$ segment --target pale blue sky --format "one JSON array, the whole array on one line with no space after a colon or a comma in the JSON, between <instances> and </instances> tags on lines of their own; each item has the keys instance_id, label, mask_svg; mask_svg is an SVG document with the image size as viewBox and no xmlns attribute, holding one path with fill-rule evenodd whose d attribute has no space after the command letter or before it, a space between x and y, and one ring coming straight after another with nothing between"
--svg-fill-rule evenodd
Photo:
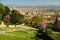
<instances>
[{"instance_id":1,"label":"pale blue sky","mask_svg":"<svg viewBox=\"0 0 60 40\"><path fill-rule=\"evenodd\" d=\"M14 4L14 5L27 6L36 6L39 5L37 6L44 5L60 5L59 1L60 2L59 0L0 0L0 2L6 5L10 5Z\"/></svg>"}]
</instances>

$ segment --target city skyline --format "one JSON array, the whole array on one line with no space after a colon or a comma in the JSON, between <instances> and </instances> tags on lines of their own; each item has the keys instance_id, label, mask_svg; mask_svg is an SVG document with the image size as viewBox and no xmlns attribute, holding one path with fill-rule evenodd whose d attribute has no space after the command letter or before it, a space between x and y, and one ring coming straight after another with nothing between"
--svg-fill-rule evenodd
<instances>
[{"instance_id":1,"label":"city skyline","mask_svg":"<svg viewBox=\"0 0 60 40\"><path fill-rule=\"evenodd\" d=\"M59 0L9 0L11 1L7 0L0 0L0 2L4 4L5 5L11 5L24 6L36 6L49 5L60 5L59 1L60 2Z\"/></svg>"}]
</instances>

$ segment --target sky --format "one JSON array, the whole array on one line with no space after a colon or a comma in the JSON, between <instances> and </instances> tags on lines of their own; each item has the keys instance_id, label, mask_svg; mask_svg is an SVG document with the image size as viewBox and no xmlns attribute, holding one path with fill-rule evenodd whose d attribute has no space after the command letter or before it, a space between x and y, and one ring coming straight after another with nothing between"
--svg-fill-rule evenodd
<instances>
[{"instance_id":1,"label":"sky","mask_svg":"<svg viewBox=\"0 0 60 40\"><path fill-rule=\"evenodd\" d=\"M60 5L60 0L0 0L0 2L4 4L5 5L14 5L27 6L35 6L48 5Z\"/></svg>"}]
</instances>

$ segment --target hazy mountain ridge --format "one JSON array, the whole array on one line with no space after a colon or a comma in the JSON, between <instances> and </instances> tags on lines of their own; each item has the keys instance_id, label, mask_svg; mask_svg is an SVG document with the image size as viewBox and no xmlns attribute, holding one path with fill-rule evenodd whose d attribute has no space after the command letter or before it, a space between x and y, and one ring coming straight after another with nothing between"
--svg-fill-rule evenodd
<instances>
[{"instance_id":1,"label":"hazy mountain ridge","mask_svg":"<svg viewBox=\"0 0 60 40\"><path fill-rule=\"evenodd\" d=\"M15 7L20 8L56 8L60 9L60 5L51 5L39 6L15 6L14 4ZM9 7L13 7L13 5L8 5Z\"/></svg>"}]
</instances>

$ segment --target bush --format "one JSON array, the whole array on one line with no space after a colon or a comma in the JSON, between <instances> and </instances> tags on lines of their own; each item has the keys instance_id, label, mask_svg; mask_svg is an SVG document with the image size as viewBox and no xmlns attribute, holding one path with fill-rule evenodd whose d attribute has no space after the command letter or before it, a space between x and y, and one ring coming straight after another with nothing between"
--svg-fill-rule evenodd
<instances>
[{"instance_id":1,"label":"bush","mask_svg":"<svg viewBox=\"0 0 60 40\"><path fill-rule=\"evenodd\" d=\"M2 24L2 20L0 20L0 24Z\"/></svg>"},{"instance_id":2,"label":"bush","mask_svg":"<svg viewBox=\"0 0 60 40\"><path fill-rule=\"evenodd\" d=\"M9 23L6 23L6 27L9 27Z\"/></svg>"},{"instance_id":3,"label":"bush","mask_svg":"<svg viewBox=\"0 0 60 40\"><path fill-rule=\"evenodd\" d=\"M57 21L54 25L53 30L55 31L59 31L60 33L60 21Z\"/></svg>"},{"instance_id":4,"label":"bush","mask_svg":"<svg viewBox=\"0 0 60 40\"><path fill-rule=\"evenodd\" d=\"M37 24L36 23L32 23L31 26L34 28L38 28Z\"/></svg>"},{"instance_id":5,"label":"bush","mask_svg":"<svg viewBox=\"0 0 60 40\"><path fill-rule=\"evenodd\" d=\"M47 34L52 34L52 29L47 29L46 32L47 30Z\"/></svg>"}]
</instances>

